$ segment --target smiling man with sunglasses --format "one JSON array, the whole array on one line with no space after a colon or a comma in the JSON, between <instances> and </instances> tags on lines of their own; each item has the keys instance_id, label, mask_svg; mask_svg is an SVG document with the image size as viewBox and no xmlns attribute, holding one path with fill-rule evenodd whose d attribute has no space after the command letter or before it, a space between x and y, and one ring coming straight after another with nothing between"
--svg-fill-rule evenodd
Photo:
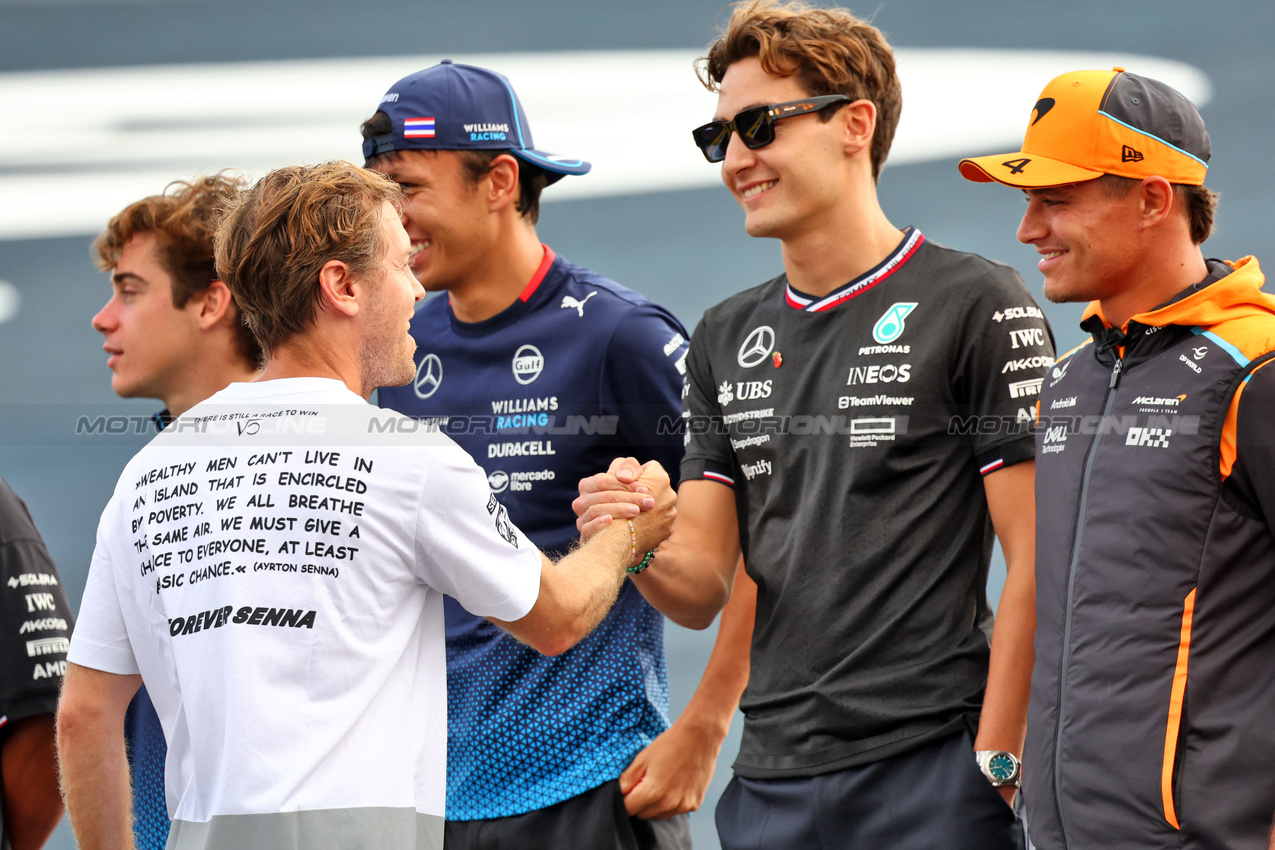
<instances>
[{"instance_id":1,"label":"smiling man with sunglasses","mask_svg":"<svg viewBox=\"0 0 1275 850\"><path fill-rule=\"evenodd\" d=\"M679 622L710 621L731 591L736 559L742 554L758 593L732 596L723 621L751 623L751 674L742 704L746 719L735 775L715 813L723 847L1007 848L1021 846L1022 834L1009 804L1017 784L1032 659L1034 534L1032 408L1053 350L1048 326L1015 271L928 241L916 227L897 228L877 203L876 183L900 114L901 94L890 48L878 31L841 9L819 10L795 3L753 2L739 5L700 69L704 83L719 95L715 120L693 131L695 140L744 211L748 234L779 239L785 273L707 310L690 343L685 413L689 434L674 530L642 578L644 596ZM636 468L620 463L583 483L577 509L586 521L619 499ZM1009 569L993 640L986 588L994 531L1002 543ZM713 701L708 674L696 700Z\"/></svg>"}]
</instances>

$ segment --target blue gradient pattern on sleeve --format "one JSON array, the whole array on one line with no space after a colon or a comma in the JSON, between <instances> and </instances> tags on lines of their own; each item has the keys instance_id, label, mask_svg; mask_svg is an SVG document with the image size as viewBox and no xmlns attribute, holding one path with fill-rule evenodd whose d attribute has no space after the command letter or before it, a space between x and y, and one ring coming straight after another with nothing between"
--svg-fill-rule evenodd
<instances>
[{"instance_id":1,"label":"blue gradient pattern on sleeve","mask_svg":"<svg viewBox=\"0 0 1275 850\"><path fill-rule=\"evenodd\" d=\"M167 746L160 722L146 689L142 685L126 712L125 731L132 784L134 816L134 831L137 850L163 850L167 841L170 826L165 799L164 774Z\"/></svg>"}]
</instances>

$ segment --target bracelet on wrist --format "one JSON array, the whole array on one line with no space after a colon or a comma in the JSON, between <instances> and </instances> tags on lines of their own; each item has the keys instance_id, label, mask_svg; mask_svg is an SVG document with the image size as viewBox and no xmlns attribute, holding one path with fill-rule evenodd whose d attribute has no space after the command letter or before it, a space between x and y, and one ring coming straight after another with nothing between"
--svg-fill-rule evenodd
<instances>
[{"instance_id":1,"label":"bracelet on wrist","mask_svg":"<svg viewBox=\"0 0 1275 850\"><path fill-rule=\"evenodd\" d=\"M636 575L647 569L650 565L655 555L655 551L651 550L646 552L640 563L627 567L626 572L631 575Z\"/></svg>"},{"instance_id":2,"label":"bracelet on wrist","mask_svg":"<svg viewBox=\"0 0 1275 850\"><path fill-rule=\"evenodd\" d=\"M630 518L627 522L630 535L630 547L629 566L626 567L626 572L631 575L636 575L647 569L653 559L655 551L647 551L640 562L634 563L637 556L637 541L635 525Z\"/></svg>"},{"instance_id":3,"label":"bracelet on wrist","mask_svg":"<svg viewBox=\"0 0 1275 850\"><path fill-rule=\"evenodd\" d=\"M628 561L629 565L630 570L637 554L637 542L635 526L632 520L626 520L630 536L630 555Z\"/></svg>"}]
</instances>

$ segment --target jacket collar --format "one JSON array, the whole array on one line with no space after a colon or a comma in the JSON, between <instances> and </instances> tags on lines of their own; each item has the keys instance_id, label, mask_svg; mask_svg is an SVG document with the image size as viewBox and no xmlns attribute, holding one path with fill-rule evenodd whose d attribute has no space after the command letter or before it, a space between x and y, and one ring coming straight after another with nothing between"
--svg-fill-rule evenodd
<instances>
[{"instance_id":1,"label":"jacket collar","mask_svg":"<svg viewBox=\"0 0 1275 850\"><path fill-rule=\"evenodd\" d=\"M1092 335L1097 359L1108 366L1122 356L1129 367L1176 344L1198 327L1207 330L1225 322L1254 317L1275 318L1275 297L1261 290L1264 278L1257 260L1250 255L1234 262L1207 259L1209 274L1202 280L1184 289L1167 302L1151 310L1134 315L1121 327L1111 327L1103 317L1097 302L1092 302L1086 310L1080 327Z\"/></svg>"}]
</instances>

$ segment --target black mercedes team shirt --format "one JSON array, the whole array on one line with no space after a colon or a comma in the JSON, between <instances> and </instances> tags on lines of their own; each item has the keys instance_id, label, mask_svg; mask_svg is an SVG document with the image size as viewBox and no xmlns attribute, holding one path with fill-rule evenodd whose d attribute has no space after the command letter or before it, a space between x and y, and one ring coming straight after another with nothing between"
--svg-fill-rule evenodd
<instances>
[{"instance_id":1,"label":"black mercedes team shirt","mask_svg":"<svg viewBox=\"0 0 1275 850\"><path fill-rule=\"evenodd\" d=\"M991 618L985 589L994 539L981 476L1033 457L1034 406L1054 352L1049 327L1015 270L931 243L910 227L896 250L876 268L824 298L805 296L782 276L709 309L693 336L689 353L684 419L688 441L681 479L707 479L734 488L747 570L759 586L750 680L741 705L746 719L736 773L755 778L812 775L884 759L976 722L986 682Z\"/></svg>"},{"instance_id":2,"label":"black mercedes team shirt","mask_svg":"<svg viewBox=\"0 0 1275 850\"><path fill-rule=\"evenodd\" d=\"M0 738L7 723L38 714L54 712L66 664L66 656L73 620L61 579L25 504L4 481L0 479L0 645Z\"/></svg>"},{"instance_id":3,"label":"black mercedes team shirt","mask_svg":"<svg viewBox=\"0 0 1275 850\"><path fill-rule=\"evenodd\" d=\"M25 718L56 712L59 689L66 669L66 655L73 622L69 604L58 573L24 503L4 481L0 478L0 749L6 741L9 725ZM7 832L0 812L0 846L8 848Z\"/></svg>"}]
</instances>

